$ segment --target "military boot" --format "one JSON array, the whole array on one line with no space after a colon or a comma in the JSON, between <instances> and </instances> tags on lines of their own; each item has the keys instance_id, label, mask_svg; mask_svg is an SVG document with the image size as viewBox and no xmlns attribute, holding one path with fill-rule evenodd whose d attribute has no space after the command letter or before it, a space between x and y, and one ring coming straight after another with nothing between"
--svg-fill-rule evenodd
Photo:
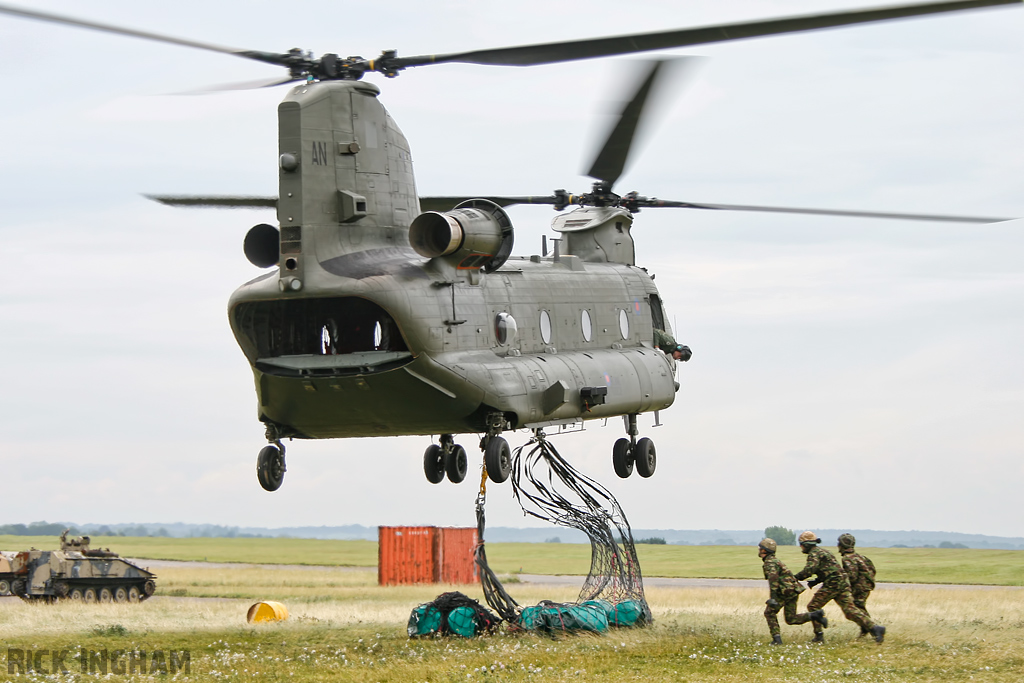
<instances>
[{"instance_id":1,"label":"military boot","mask_svg":"<svg viewBox=\"0 0 1024 683\"><path fill-rule=\"evenodd\" d=\"M813 612L809 613L811 620L819 624L824 628L828 628L828 620L822 608Z\"/></svg>"},{"instance_id":2,"label":"military boot","mask_svg":"<svg viewBox=\"0 0 1024 683\"><path fill-rule=\"evenodd\" d=\"M884 640L886 630L885 626L876 624L870 630L877 643L881 644Z\"/></svg>"},{"instance_id":3,"label":"military boot","mask_svg":"<svg viewBox=\"0 0 1024 683\"><path fill-rule=\"evenodd\" d=\"M813 639L809 642L814 643L825 643L823 632L816 632Z\"/></svg>"},{"instance_id":4,"label":"military boot","mask_svg":"<svg viewBox=\"0 0 1024 683\"><path fill-rule=\"evenodd\" d=\"M858 637L859 638L861 638L869 634L870 631L866 629L862 628Z\"/></svg>"},{"instance_id":5,"label":"military boot","mask_svg":"<svg viewBox=\"0 0 1024 683\"><path fill-rule=\"evenodd\" d=\"M776 634L772 636L772 641L769 645L782 645L783 643L781 636L782 635Z\"/></svg>"}]
</instances>

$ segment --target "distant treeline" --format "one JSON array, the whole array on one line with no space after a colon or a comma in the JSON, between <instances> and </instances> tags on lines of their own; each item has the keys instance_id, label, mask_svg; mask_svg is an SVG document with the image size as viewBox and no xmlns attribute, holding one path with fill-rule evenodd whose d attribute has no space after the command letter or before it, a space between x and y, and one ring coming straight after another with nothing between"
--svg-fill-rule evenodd
<instances>
[{"instance_id":1,"label":"distant treeline","mask_svg":"<svg viewBox=\"0 0 1024 683\"><path fill-rule=\"evenodd\" d=\"M261 534L240 533L237 527L226 527L215 525L195 526L183 534L173 534L164 526L138 524L134 525L92 525L77 525L69 523L48 523L44 521L27 524L12 524L0 525L0 535L27 536L60 536L65 530L69 530L69 535L73 536L86 535L100 537L221 537L229 538L238 537L244 538L273 537Z\"/></svg>"},{"instance_id":2,"label":"distant treeline","mask_svg":"<svg viewBox=\"0 0 1024 683\"><path fill-rule=\"evenodd\" d=\"M332 540L377 540L378 528L360 525L266 528L180 523L83 524L66 522L49 523L44 521L27 524L0 524L0 535L29 536L58 536L68 527L72 535L150 537L207 538L310 538ZM858 547L931 548L967 548L1024 550L1024 537L1002 537L950 532L912 531L886 531L843 529L814 529L826 545L833 546L839 534L848 532L856 535ZM728 545L756 546L764 536L772 538L781 545L795 544L796 530L781 526L771 526L761 530L710 530L632 529L636 544L653 544L717 546ZM587 537L577 530L560 528L557 536L552 536L550 528L488 527L485 539L491 543L588 543Z\"/></svg>"}]
</instances>

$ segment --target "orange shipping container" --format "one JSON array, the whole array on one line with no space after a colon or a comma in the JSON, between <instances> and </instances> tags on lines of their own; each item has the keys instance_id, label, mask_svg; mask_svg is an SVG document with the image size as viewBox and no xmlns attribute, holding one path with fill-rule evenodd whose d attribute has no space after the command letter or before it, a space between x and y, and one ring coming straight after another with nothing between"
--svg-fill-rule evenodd
<instances>
[{"instance_id":1,"label":"orange shipping container","mask_svg":"<svg viewBox=\"0 0 1024 683\"><path fill-rule=\"evenodd\" d=\"M437 564L440 571L439 581L443 583L466 584L479 582L478 568L475 562L474 553L477 542L477 528L454 528L446 527L439 529Z\"/></svg>"},{"instance_id":2,"label":"orange shipping container","mask_svg":"<svg viewBox=\"0 0 1024 683\"><path fill-rule=\"evenodd\" d=\"M476 528L400 527L390 527L380 526L379 530L378 585L393 585L427 583L474 583L479 581L473 554L476 543Z\"/></svg>"}]
</instances>

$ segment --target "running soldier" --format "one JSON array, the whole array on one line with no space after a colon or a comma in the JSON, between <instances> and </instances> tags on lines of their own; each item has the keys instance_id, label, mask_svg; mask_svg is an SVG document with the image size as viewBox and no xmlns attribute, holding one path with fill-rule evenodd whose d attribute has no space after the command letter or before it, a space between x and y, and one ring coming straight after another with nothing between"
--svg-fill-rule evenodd
<instances>
[{"instance_id":1,"label":"running soldier","mask_svg":"<svg viewBox=\"0 0 1024 683\"><path fill-rule=\"evenodd\" d=\"M763 572L769 586L770 594L764 614L772 637L772 645L782 645L781 631L777 615L780 610L784 610L784 617L787 625L797 625L812 621L824 628L829 624L823 610L798 614L796 610L799 596L805 589L794 577L792 573L783 562L776 557L777 544L773 539L765 538L759 544L759 556L763 562Z\"/></svg>"},{"instance_id":2,"label":"running soldier","mask_svg":"<svg viewBox=\"0 0 1024 683\"><path fill-rule=\"evenodd\" d=\"M854 605L850 584L837 559L828 551L817 546L821 541L814 532L804 531L798 539L803 553L808 555L806 567L794 576L798 580L803 580L813 575L817 578L813 581L809 581L808 586L823 585L814 594L807 606L808 611L821 609L832 600L841 608L846 618L858 624L864 633L871 633L878 643L883 643L886 627L874 623L864 610ZM814 626L815 636L812 642L823 643L824 639L821 625L815 621Z\"/></svg>"},{"instance_id":3,"label":"running soldier","mask_svg":"<svg viewBox=\"0 0 1024 683\"><path fill-rule=\"evenodd\" d=\"M855 538L852 534L844 533L838 537L838 546L842 561L843 568L849 581L854 604L867 614L866 602L875 585L876 570L871 560L855 551ZM862 630L861 636L866 635L867 632Z\"/></svg>"}]
</instances>

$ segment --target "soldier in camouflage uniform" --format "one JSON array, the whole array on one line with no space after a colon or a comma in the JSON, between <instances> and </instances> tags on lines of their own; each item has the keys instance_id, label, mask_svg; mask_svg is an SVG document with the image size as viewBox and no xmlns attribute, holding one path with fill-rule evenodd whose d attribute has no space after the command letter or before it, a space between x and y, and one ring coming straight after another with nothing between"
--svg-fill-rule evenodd
<instances>
[{"instance_id":1,"label":"soldier in camouflage uniform","mask_svg":"<svg viewBox=\"0 0 1024 683\"><path fill-rule=\"evenodd\" d=\"M817 546L821 541L814 532L806 531L800 535L799 540L802 552L808 555L806 567L794 576L799 581L814 575L816 580L808 582L808 586L821 585L807 605L809 611L820 609L833 600L840 606L846 618L857 623L865 633L871 633L879 644L884 641L885 627L874 623L865 611L854 604L850 584L837 559L828 551ZM815 636L812 642L825 642L820 624L814 623Z\"/></svg>"},{"instance_id":2,"label":"soldier in camouflage uniform","mask_svg":"<svg viewBox=\"0 0 1024 683\"><path fill-rule=\"evenodd\" d=\"M654 345L670 356L675 360L684 362L689 360L692 355L691 350L686 346L677 343L675 339L665 331L657 328L654 328Z\"/></svg>"},{"instance_id":3,"label":"soldier in camouflage uniform","mask_svg":"<svg viewBox=\"0 0 1024 683\"><path fill-rule=\"evenodd\" d=\"M867 614L866 602L875 585L875 568L871 560L855 551L855 538L852 534L844 533L838 537L838 546L842 561L843 568L849 581L854 604ZM866 635L867 631L862 631L861 635Z\"/></svg>"},{"instance_id":4,"label":"soldier in camouflage uniform","mask_svg":"<svg viewBox=\"0 0 1024 683\"><path fill-rule=\"evenodd\" d=\"M769 585L770 597L766 602L765 616L772 638L772 645L782 644L780 628L777 615L780 610L784 610L784 617L787 625L797 625L812 621L826 628L828 623L823 610L798 614L796 610L799 596L805 589L796 579L784 563L776 557L777 544L773 539L765 538L759 544L759 556L762 560L764 575Z\"/></svg>"}]
</instances>

